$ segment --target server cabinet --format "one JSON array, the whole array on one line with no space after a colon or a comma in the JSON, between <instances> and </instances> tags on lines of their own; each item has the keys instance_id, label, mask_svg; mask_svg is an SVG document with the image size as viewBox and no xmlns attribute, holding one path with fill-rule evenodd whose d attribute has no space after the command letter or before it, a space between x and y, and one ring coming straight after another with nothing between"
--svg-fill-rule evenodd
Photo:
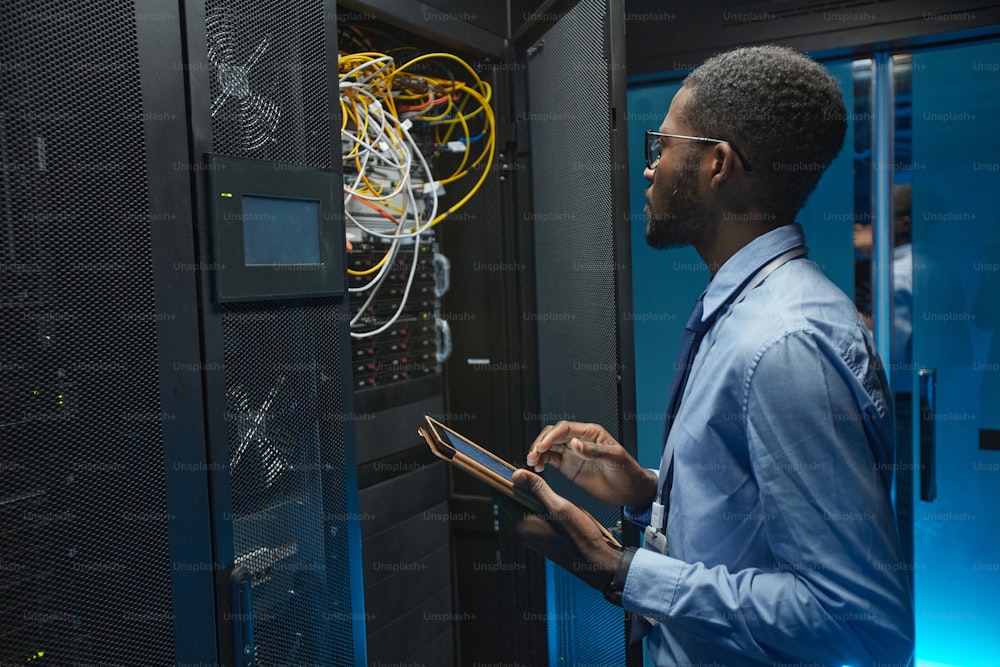
<instances>
[{"instance_id":1,"label":"server cabinet","mask_svg":"<svg viewBox=\"0 0 1000 667\"><path fill-rule=\"evenodd\" d=\"M214 613L200 375L179 369L200 367L194 274L174 267L192 265L190 199L155 174L170 174L174 163L187 164L183 80L161 59L180 58L177 11L156 13L150 3L11 2L0 7L5 36L0 51L3 97L0 118L0 199L3 213L2 322L0 520L0 610L0 662L11 664L161 664L215 660Z\"/></svg>"},{"instance_id":2,"label":"server cabinet","mask_svg":"<svg viewBox=\"0 0 1000 667\"><path fill-rule=\"evenodd\" d=\"M334 91L325 74L336 53L333 3L73 3L53 1L3 3L0 141L4 242L2 271L3 336L0 509L3 513L0 661L6 664L365 664L360 559L345 298L333 295L221 304L216 289L218 262L208 232L207 152L237 156L271 167L334 174L339 168Z\"/></svg>"},{"instance_id":3,"label":"server cabinet","mask_svg":"<svg viewBox=\"0 0 1000 667\"><path fill-rule=\"evenodd\" d=\"M208 451L212 462L223 474L211 475L214 559L219 567L216 586L221 659L239 664L363 664L364 614L360 597L360 558L346 295L251 299L219 303L220 242L209 202L231 194L209 189L221 174L205 173L194 179L198 253L203 267L199 289L203 330ZM329 73L337 66L334 3L321 0L270 3L211 0L183 5L193 164L212 167L205 157L208 153L242 157L264 170L254 194L282 172L328 175L337 205L321 214L323 225L342 215L337 87ZM344 251L340 244L334 258L343 273ZM308 265L291 264L288 271L305 270Z\"/></svg>"}]
</instances>

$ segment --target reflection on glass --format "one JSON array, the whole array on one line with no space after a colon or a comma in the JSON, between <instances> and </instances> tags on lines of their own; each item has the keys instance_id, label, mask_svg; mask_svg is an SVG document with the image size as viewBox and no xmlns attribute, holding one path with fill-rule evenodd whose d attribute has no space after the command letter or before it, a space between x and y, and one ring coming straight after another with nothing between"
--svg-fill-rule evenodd
<instances>
[{"instance_id":1,"label":"reflection on glass","mask_svg":"<svg viewBox=\"0 0 1000 667\"><path fill-rule=\"evenodd\" d=\"M911 58L908 53L892 56L894 121L893 126L893 163L889 165L893 183L892 197L893 239L892 267L893 287L892 326L893 336L889 373L895 400L897 443L894 500L904 559L911 564L913 560L913 463L912 402L914 369L912 351L913 310L912 193L912 129ZM873 248L874 194L872 188L872 174L880 167L872 164L872 119L871 105L873 62L866 59L854 63L856 128L854 141L855 167L855 214L854 235L855 257L855 302L859 313L870 329L874 330L872 292L872 271L880 269L872 264Z\"/></svg>"},{"instance_id":2,"label":"reflection on glass","mask_svg":"<svg viewBox=\"0 0 1000 667\"><path fill-rule=\"evenodd\" d=\"M856 121L854 125L854 172L855 176L854 191L855 301L859 313L870 329L872 329L872 268L871 264L873 196L871 190L872 123L871 112L871 92L873 63L869 58L853 62L854 96L854 113Z\"/></svg>"}]
</instances>

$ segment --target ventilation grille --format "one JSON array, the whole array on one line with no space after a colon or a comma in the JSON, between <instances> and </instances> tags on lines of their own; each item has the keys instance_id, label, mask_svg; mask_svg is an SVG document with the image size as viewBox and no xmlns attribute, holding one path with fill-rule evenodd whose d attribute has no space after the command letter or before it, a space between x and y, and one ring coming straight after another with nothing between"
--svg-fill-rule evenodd
<instances>
[{"instance_id":1,"label":"ventilation grille","mask_svg":"<svg viewBox=\"0 0 1000 667\"><path fill-rule=\"evenodd\" d=\"M534 48L529 67L530 124L532 157L541 413L554 415L571 414L602 424L614 437L619 437L618 331L615 279L616 263L614 245L613 166L611 148L609 61L605 58L608 15L605 0L583 0L556 24ZM550 621L550 653L553 664L625 664L621 614L599 597L587 594L586 587L566 572L549 568L549 603L551 618L567 620ZM555 489L591 511L604 525L613 525L620 517L617 508L597 503L560 477L550 477Z\"/></svg>"},{"instance_id":2,"label":"ventilation grille","mask_svg":"<svg viewBox=\"0 0 1000 667\"><path fill-rule=\"evenodd\" d=\"M153 286L142 111L134 6L129 2L54 2L6 0L0 6L4 36L0 43L0 196L3 224L0 236L0 295L3 312L0 362L0 664L20 664L43 653L45 664L172 664L174 660L162 434L158 384Z\"/></svg>"},{"instance_id":3,"label":"ventilation grille","mask_svg":"<svg viewBox=\"0 0 1000 667\"><path fill-rule=\"evenodd\" d=\"M347 533L348 509L345 494L344 422L340 346L344 317L331 302L275 304L268 309L252 305L232 305L224 313L227 412L233 495L233 521L237 564L247 566L253 577L254 628L259 664L352 664L352 645Z\"/></svg>"},{"instance_id":4,"label":"ventilation grille","mask_svg":"<svg viewBox=\"0 0 1000 667\"><path fill-rule=\"evenodd\" d=\"M207 0L206 11L213 133L216 153L296 163L315 168L331 167L330 114L327 75L337 67L326 62L325 43L324 3L320 0L267 0L263 2L244 0Z\"/></svg>"}]
</instances>

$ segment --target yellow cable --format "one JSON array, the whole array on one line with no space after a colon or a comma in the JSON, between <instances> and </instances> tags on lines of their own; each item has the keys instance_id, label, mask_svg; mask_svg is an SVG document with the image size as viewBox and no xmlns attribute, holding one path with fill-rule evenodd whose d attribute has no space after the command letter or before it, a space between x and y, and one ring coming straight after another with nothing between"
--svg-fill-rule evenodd
<instances>
[{"instance_id":1,"label":"yellow cable","mask_svg":"<svg viewBox=\"0 0 1000 667\"><path fill-rule=\"evenodd\" d=\"M483 169L479 179L470 191L460 200L446 211L435 218L430 222L429 226L433 227L463 206L468 200L478 192L484 182L490 171L488 167L493 161L495 145L495 132L486 138L488 142L487 149L479 159L475 162L471 168L474 168L488 152L487 168ZM492 112L492 109L486 106L486 117L490 122L490 127L495 127L495 119Z\"/></svg>"},{"instance_id":2,"label":"yellow cable","mask_svg":"<svg viewBox=\"0 0 1000 667\"><path fill-rule=\"evenodd\" d=\"M408 81L427 86L428 105L424 113L416 116L419 120L435 123L435 139L441 144L446 143L457 127L461 126L466 146L462 161L451 176L438 182L446 184L460 180L486 160L486 165L476 182L461 199L427 224L427 228L435 226L466 204L480 190L488 175L495 155L496 141L495 116L490 105L492 90L464 60L452 54L432 53L416 57L397 67L393 61L374 62L380 58L385 58L386 54L367 52L344 55L339 60L342 74L357 69L354 76L365 76L373 98L379 101L387 113L398 119L396 100L403 102L422 99L423 95L403 87L394 92L393 87L396 77L419 62L434 58L443 58L457 62L472 76L473 84L407 73ZM466 166L472 150L471 134L468 121L483 113L482 141L484 148L470 165ZM351 119L355 122L360 137L367 137L369 118L368 107L362 121L356 95L348 94L349 89L343 93L352 99ZM362 271L347 269L350 275L360 276L371 275L382 268L392 252L391 247L376 264ZM383 201L383 208L401 213L397 229L403 229L408 202L404 194L402 209ZM387 127L386 134L398 155L404 155L394 131L390 132ZM360 174L360 145L356 141L347 156L355 156L355 164ZM371 193L381 195L382 188L377 187L362 173L362 179ZM478 102L477 108L465 113L470 98ZM444 105L443 112L433 115L426 114L439 105ZM347 128L347 106L342 102L345 118L342 122L342 130ZM441 96L436 93L440 88L448 102L433 103ZM450 125L441 140L439 125ZM456 105L456 94L462 96Z\"/></svg>"},{"instance_id":3,"label":"yellow cable","mask_svg":"<svg viewBox=\"0 0 1000 667\"><path fill-rule=\"evenodd\" d=\"M360 271L348 268L348 275L363 276L370 275L378 271L385 263L391 254L391 249L374 265L368 269Z\"/></svg>"},{"instance_id":4,"label":"yellow cable","mask_svg":"<svg viewBox=\"0 0 1000 667\"><path fill-rule=\"evenodd\" d=\"M495 140L495 120L490 107L484 105L483 108L487 110L487 127L483 129L484 139L484 149L477 159L470 165L469 169L473 169L477 167L488 153L490 157L489 162L491 165ZM442 185L459 179L467 175L468 170L455 174L447 179L441 181ZM466 140L469 152L471 151L470 138L466 127ZM469 90L474 96L479 94Z\"/></svg>"}]
</instances>

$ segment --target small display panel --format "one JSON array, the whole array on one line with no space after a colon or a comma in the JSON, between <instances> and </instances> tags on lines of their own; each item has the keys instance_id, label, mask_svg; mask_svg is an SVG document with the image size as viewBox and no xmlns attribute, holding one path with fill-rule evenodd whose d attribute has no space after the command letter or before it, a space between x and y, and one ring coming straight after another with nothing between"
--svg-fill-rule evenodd
<instances>
[{"instance_id":1,"label":"small display panel","mask_svg":"<svg viewBox=\"0 0 1000 667\"><path fill-rule=\"evenodd\" d=\"M244 263L248 266L270 266L316 264L321 263L319 229L320 211L319 200L292 198L272 197L244 194L242 198L244 255Z\"/></svg>"},{"instance_id":2,"label":"small display panel","mask_svg":"<svg viewBox=\"0 0 1000 667\"><path fill-rule=\"evenodd\" d=\"M212 269L218 302L252 301L314 297L344 296L347 278L341 171L309 169L303 165L206 153L204 169L207 180L212 248Z\"/></svg>"},{"instance_id":3,"label":"small display panel","mask_svg":"<svg viewBox=\"0 0 1000 667\"><path fill-rule=\"evenodd\" d=\"M501 476L511 482L514 469L513 469L498 461L449 431L441 429L448 442L454 449Z\"/></svg>"}]
</instances>

